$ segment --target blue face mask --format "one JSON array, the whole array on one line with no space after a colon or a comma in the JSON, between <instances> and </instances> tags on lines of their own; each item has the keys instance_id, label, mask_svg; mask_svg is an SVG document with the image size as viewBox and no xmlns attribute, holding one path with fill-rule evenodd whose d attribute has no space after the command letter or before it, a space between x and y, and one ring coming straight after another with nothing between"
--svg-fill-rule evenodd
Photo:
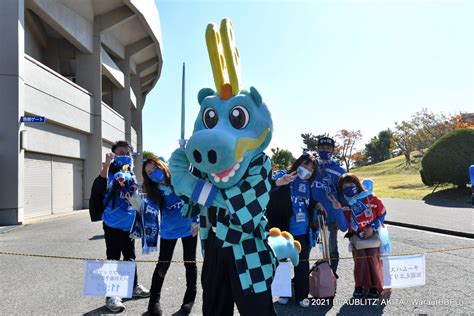
<instances>
[{"instance_id":1,"label":"blue face mask","mask_svg":"<svg viewBox=\"0 0 474 316\"><path fill-rule=\"evenodd\" d=\"M165 177L165 173L161 170L160 169L156 169L147 177L151 178L149 179L156 183L159 183L163 181Z\"/></svg>"},{"instance_id":2,"label":"blue face mask","mask_svg":"<svg viewBox=\"0 0 474 316\"><path fill-rule=\"evenodd\" d=\"M343 188L343 192L345 197L352 198L356 195L357 195L358 191L358 190L356 186L348 186L350 187L345 187Z\"/></svg>"},{"instance_id":3,"label":"blue face mask","mask_svg":"<svg viewBox=\"0 0 474 316\"><path fill-rule=\"evenodd\" d=\"M329 151L323 150L322 150L318 151L318 153L319 157L323 160L330 160L332 156L332 153Z\"/></svg>"}]
</instances>

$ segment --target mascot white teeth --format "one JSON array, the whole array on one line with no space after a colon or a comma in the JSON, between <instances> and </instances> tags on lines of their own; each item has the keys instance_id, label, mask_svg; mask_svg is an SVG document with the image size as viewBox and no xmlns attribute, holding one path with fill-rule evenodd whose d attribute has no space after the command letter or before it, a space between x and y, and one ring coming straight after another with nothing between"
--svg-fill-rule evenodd
<instances>
[{"instance_id":1,"label":"mascot white teeth","mask_svg":"<svg viewBox=\"0 0 474 316\"><path fill-rule=\"evenodd\" d=\"M220 26L210 23L206 30L206 41L217 91L205 87L198 93L199 113L195 121L194 130L185 148L176 149L170 160L171 181L176 193L188 198L188 203L183 209L183 216L189 217L200 214L200 231L204 260L202 275L203 297L203 315L233 315L234 301L241 315L275 315L271 292L271 285L278 260L289 258L297 265L300 246L289 233L273 229L270 234L266 229L267 223L265 213L269 198L271 170L271 161L263 152L270 142L273 129L271 115L259 92L253 86L248 90L241 90L239 53L235 44L232 22L228 19L222 19Z\"/></svg>"}]
</instances>

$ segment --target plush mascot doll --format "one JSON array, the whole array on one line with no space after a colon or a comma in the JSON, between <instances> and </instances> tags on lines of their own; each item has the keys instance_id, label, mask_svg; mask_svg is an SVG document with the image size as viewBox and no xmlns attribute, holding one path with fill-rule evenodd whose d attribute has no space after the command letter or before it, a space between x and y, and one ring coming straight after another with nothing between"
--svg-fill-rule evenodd
<instances>
[{"instance_id":1,"label":"plush mascot doll","mask_svg":"<svg viewBox=\"0 0 474 316\"><path fill-rule=\"evenodd\" d=\"M239 67L239 54L235 45L232 25L229 19L223 19L219 28L214 24L209 24L206 31L206 40L217 91L207 88L201 90L198 95L200 110L195 122L194 129L185 149L176 149L170 160L171 181L176 193L188 198L189 202L183 209L183 215L188 217L200 214L200 231L204 260L202 275L203 297L203 315L233 315L234 301L241 315L274 315L271 286L278 259L291 258L294 264L298 264L298 250L300 246L289 233L272 229L270 239L265 214L270 192L271 161L263 152L270 142L273 129L271 115L259 92L253 86L248 90L240 90Z\"/></svg>"}]
</instances>

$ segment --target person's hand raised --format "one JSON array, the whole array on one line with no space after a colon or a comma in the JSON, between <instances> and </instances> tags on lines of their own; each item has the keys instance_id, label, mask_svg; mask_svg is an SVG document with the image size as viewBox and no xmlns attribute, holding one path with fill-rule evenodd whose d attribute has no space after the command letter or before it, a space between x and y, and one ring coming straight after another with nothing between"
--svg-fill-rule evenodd
<instances>
[{"instance_id":1,"label":"person's hand raised","mask_svg":"<svg viewBox=\"0 0 474 316\"><path fill-rule=\"evenodd\" d=\"M286 185L295 180L297 176L297 172L295 171L291 172L293 173L287 174L286 174L279 179L275 181L275 182L277 186L281 186Z\"/></svg>"},{"instance_id":2,"label":"person's hand raised","mask_svg":"<svg viewBox=\"0 0 474 316\"><path fill-rule=\"evenodd\" d=\"M331 202L334 209L342 209L342 204L331 194L329 194L328 197Z\"/></svg>"}]
</instances>

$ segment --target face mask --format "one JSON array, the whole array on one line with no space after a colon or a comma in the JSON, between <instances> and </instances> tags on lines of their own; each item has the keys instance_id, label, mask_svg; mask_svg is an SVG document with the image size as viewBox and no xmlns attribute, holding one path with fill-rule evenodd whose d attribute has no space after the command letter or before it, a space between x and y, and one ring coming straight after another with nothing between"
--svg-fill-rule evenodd
<instances>
[{"instance_id":1,"label":"face mask","mask_svg":"<svg viewBox=\"0 0 474 316\"><path fill-rule=\"evenodd\" d=\"M329 151L324 150L320 150L319 152L318 150L319 157L323 160L330 160L332 156L332 153Z\"/></svg>"},{"instance_id":2,"label":"face mask","mask_svg":"<svg viewBox=\"0 0 474 316\"><path fill-rule=\"evenodd\" d=\"M151 178L149 179L156 183L159 183L163 181L165 177L165 175L163 171L159 169L155 169L148 177Z\"/></svg>"},{"instance_id":3,"label":"face mask","mask_svg":"<svg viewBox=\"0 0 474 316\"><path fill-rule=\"evenodd\" d=\"M299 166L297 169L297 173L300 178L300 179L305 180L309 179L311 176L312 172L310 171L306 168L302 166Z\"/></svg>"},{"instance_id":4,"label":"face mask","mask_svg":"<svg viewBox=\"0 0 474 316\"><path fill-rule=\"evenodd\" d=\"M356 186L348 186L343 188L343 192L345 196L351 198L355 196L358 192L358 190Z\"/></svg>"}]
</instances>

